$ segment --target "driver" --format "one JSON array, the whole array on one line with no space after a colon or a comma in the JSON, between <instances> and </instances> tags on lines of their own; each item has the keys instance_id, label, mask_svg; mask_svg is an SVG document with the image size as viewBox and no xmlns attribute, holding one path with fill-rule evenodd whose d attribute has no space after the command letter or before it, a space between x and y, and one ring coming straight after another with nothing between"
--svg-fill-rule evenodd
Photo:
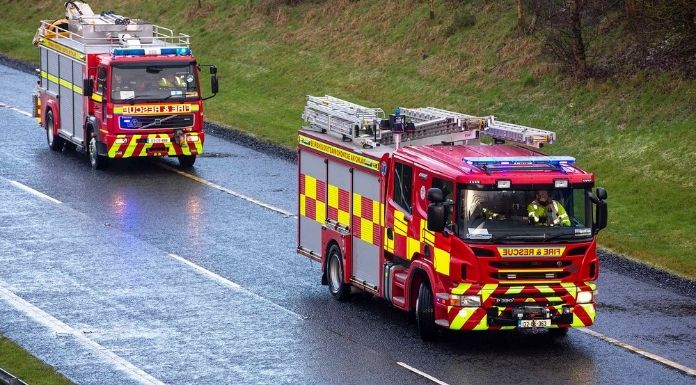
<instances>
[{"instance_id":1,"label":"driver","mask_svg":"<svg viewBox=\"0 0 696 385\"><path fill-rule=\"evenodd\" d=\"M529 219L531 224L544 224L550 226L572 226L568 215L565 209L561 203L551 198L548 190L540 190L536 192L536 199L527 206Z\"/></svg>"}]
</instances>

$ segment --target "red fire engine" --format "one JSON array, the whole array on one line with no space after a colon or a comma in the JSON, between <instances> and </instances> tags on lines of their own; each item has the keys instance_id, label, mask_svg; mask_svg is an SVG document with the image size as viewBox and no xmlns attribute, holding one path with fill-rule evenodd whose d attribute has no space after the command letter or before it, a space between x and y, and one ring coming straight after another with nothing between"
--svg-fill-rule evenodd
<instances>
[{"instance_id":1,"label":"red fire engine","mask_svg":"<svg viewBox=\"0 0 696 385\"><path fill-rule=\"evenodd\" d=\"M191 167L203 150L203 100L199 83L200 65L192 55L189 36L137 19L131 19L109 12L94 14L87 4L77 1L69 1L65 3L67 17L57 20L43 20L33 41L40 51L39 81L34 96L34 115L46 130L47 143L51 150L59 151L68 143L88 153L91 165L96 169L106 168L108 159L119 158L158 156L177 156L182 167ZM218 91L217 68L210 65L212 98Z\"/></svg>"},{"instance_id":2,"label":"red fire engine","mask_svg":"<svg viewBox=\"0 0 696 385\"><path fill-rule=\"evenodd\" d=\"M309 124L299 131L299 189L298 252L321 263L322 281L337 300L346 301L352 291L363 291L385 299L399 309L415 313L420 336L425 340L437 337L438 329L467 330L547 329L555 336L563 336L570 327L587 327L595 322L595 282L600 268L596 252L596 233L607 225L606 191L599 187L593 193L594 176L576 166L574 158L566 156L546 156L534 149L556 141L552 132L432 108L399 108L387 118L381 109L363 107L335 98L310 96L302 118ZM481 144L479 135L491 137L495 144Z\"/></svg>"}]
</instances>

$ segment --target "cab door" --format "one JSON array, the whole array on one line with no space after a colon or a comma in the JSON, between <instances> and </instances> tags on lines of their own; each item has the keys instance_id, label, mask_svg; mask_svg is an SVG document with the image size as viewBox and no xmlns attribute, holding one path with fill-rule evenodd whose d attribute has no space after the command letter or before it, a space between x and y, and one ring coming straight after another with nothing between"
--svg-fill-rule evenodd
<instances>
[{"instance_id":1,"label":"cab door","mask_svg":"<svg viewBox=\"0 0 696 385\"><path fill-rule=\"evenodd\" d=\"M413 219L414 169L413 165L397 159L393 159L390 171L389 183L387 189L386 210L385 217L386 237L384 242L386 251L401 259L408 260L412 259L414 251L419 249L418 235L414 232L412 220Z\"/></svg>"}]
</instances>

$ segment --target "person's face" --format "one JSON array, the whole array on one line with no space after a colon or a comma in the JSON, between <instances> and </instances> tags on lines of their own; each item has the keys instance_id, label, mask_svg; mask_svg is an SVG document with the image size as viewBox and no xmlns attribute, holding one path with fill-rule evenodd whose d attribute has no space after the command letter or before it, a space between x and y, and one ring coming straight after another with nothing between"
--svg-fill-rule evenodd
<instances>
[{"instance_id":1,"label":"person's face","mask_svg":"<svg viewBox=\"0 0 696 385\"><path fill-rule=\"evenodd\" d=\"M544 204L548 203L549 199L549 195L548 191L542 190L543 191L538 191L536 195L536 198L539 203Z\"/></svg>"}]
</instances>

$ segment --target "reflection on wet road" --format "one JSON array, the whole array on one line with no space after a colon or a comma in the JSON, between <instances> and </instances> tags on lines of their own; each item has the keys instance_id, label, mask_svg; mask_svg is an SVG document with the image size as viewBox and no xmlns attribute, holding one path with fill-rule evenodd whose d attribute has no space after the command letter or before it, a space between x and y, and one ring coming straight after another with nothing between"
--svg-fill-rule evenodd
<instances>
[{"instance_id":1,"label":"reflection on wet road","mask_svg":"<svg viewBox=\"0 0 696 385\"><path fill-rule=\"evenodd\" d=\"M171 384L431 384L435 380L448 384L596 383L696 383L693 377L586 334L573 330L565 341L554 343L539 333L491 333L447 334L437 343L422 343L416 333L413 319L378 300L357 296L346 304L336 303L319 283L319 266L295 254L295 165L210 136L205 149L212 154L234 154L199 158L191 178L172 171L172 160L131 160L118 163L105 172L92 171L82 155L69 151L58 153L48 151L43 133L32 118L0 105L0 202L0 331L80 384L166 383ZM597 325L591 329L689 367L695 368L696 300L642 283L639 279L603 269L600 281L600 303ZM33 77L0 66L0 102L29 112ZM63 203L57 203L14 185L14 181Z\"/></svg>"}]
</instances>

